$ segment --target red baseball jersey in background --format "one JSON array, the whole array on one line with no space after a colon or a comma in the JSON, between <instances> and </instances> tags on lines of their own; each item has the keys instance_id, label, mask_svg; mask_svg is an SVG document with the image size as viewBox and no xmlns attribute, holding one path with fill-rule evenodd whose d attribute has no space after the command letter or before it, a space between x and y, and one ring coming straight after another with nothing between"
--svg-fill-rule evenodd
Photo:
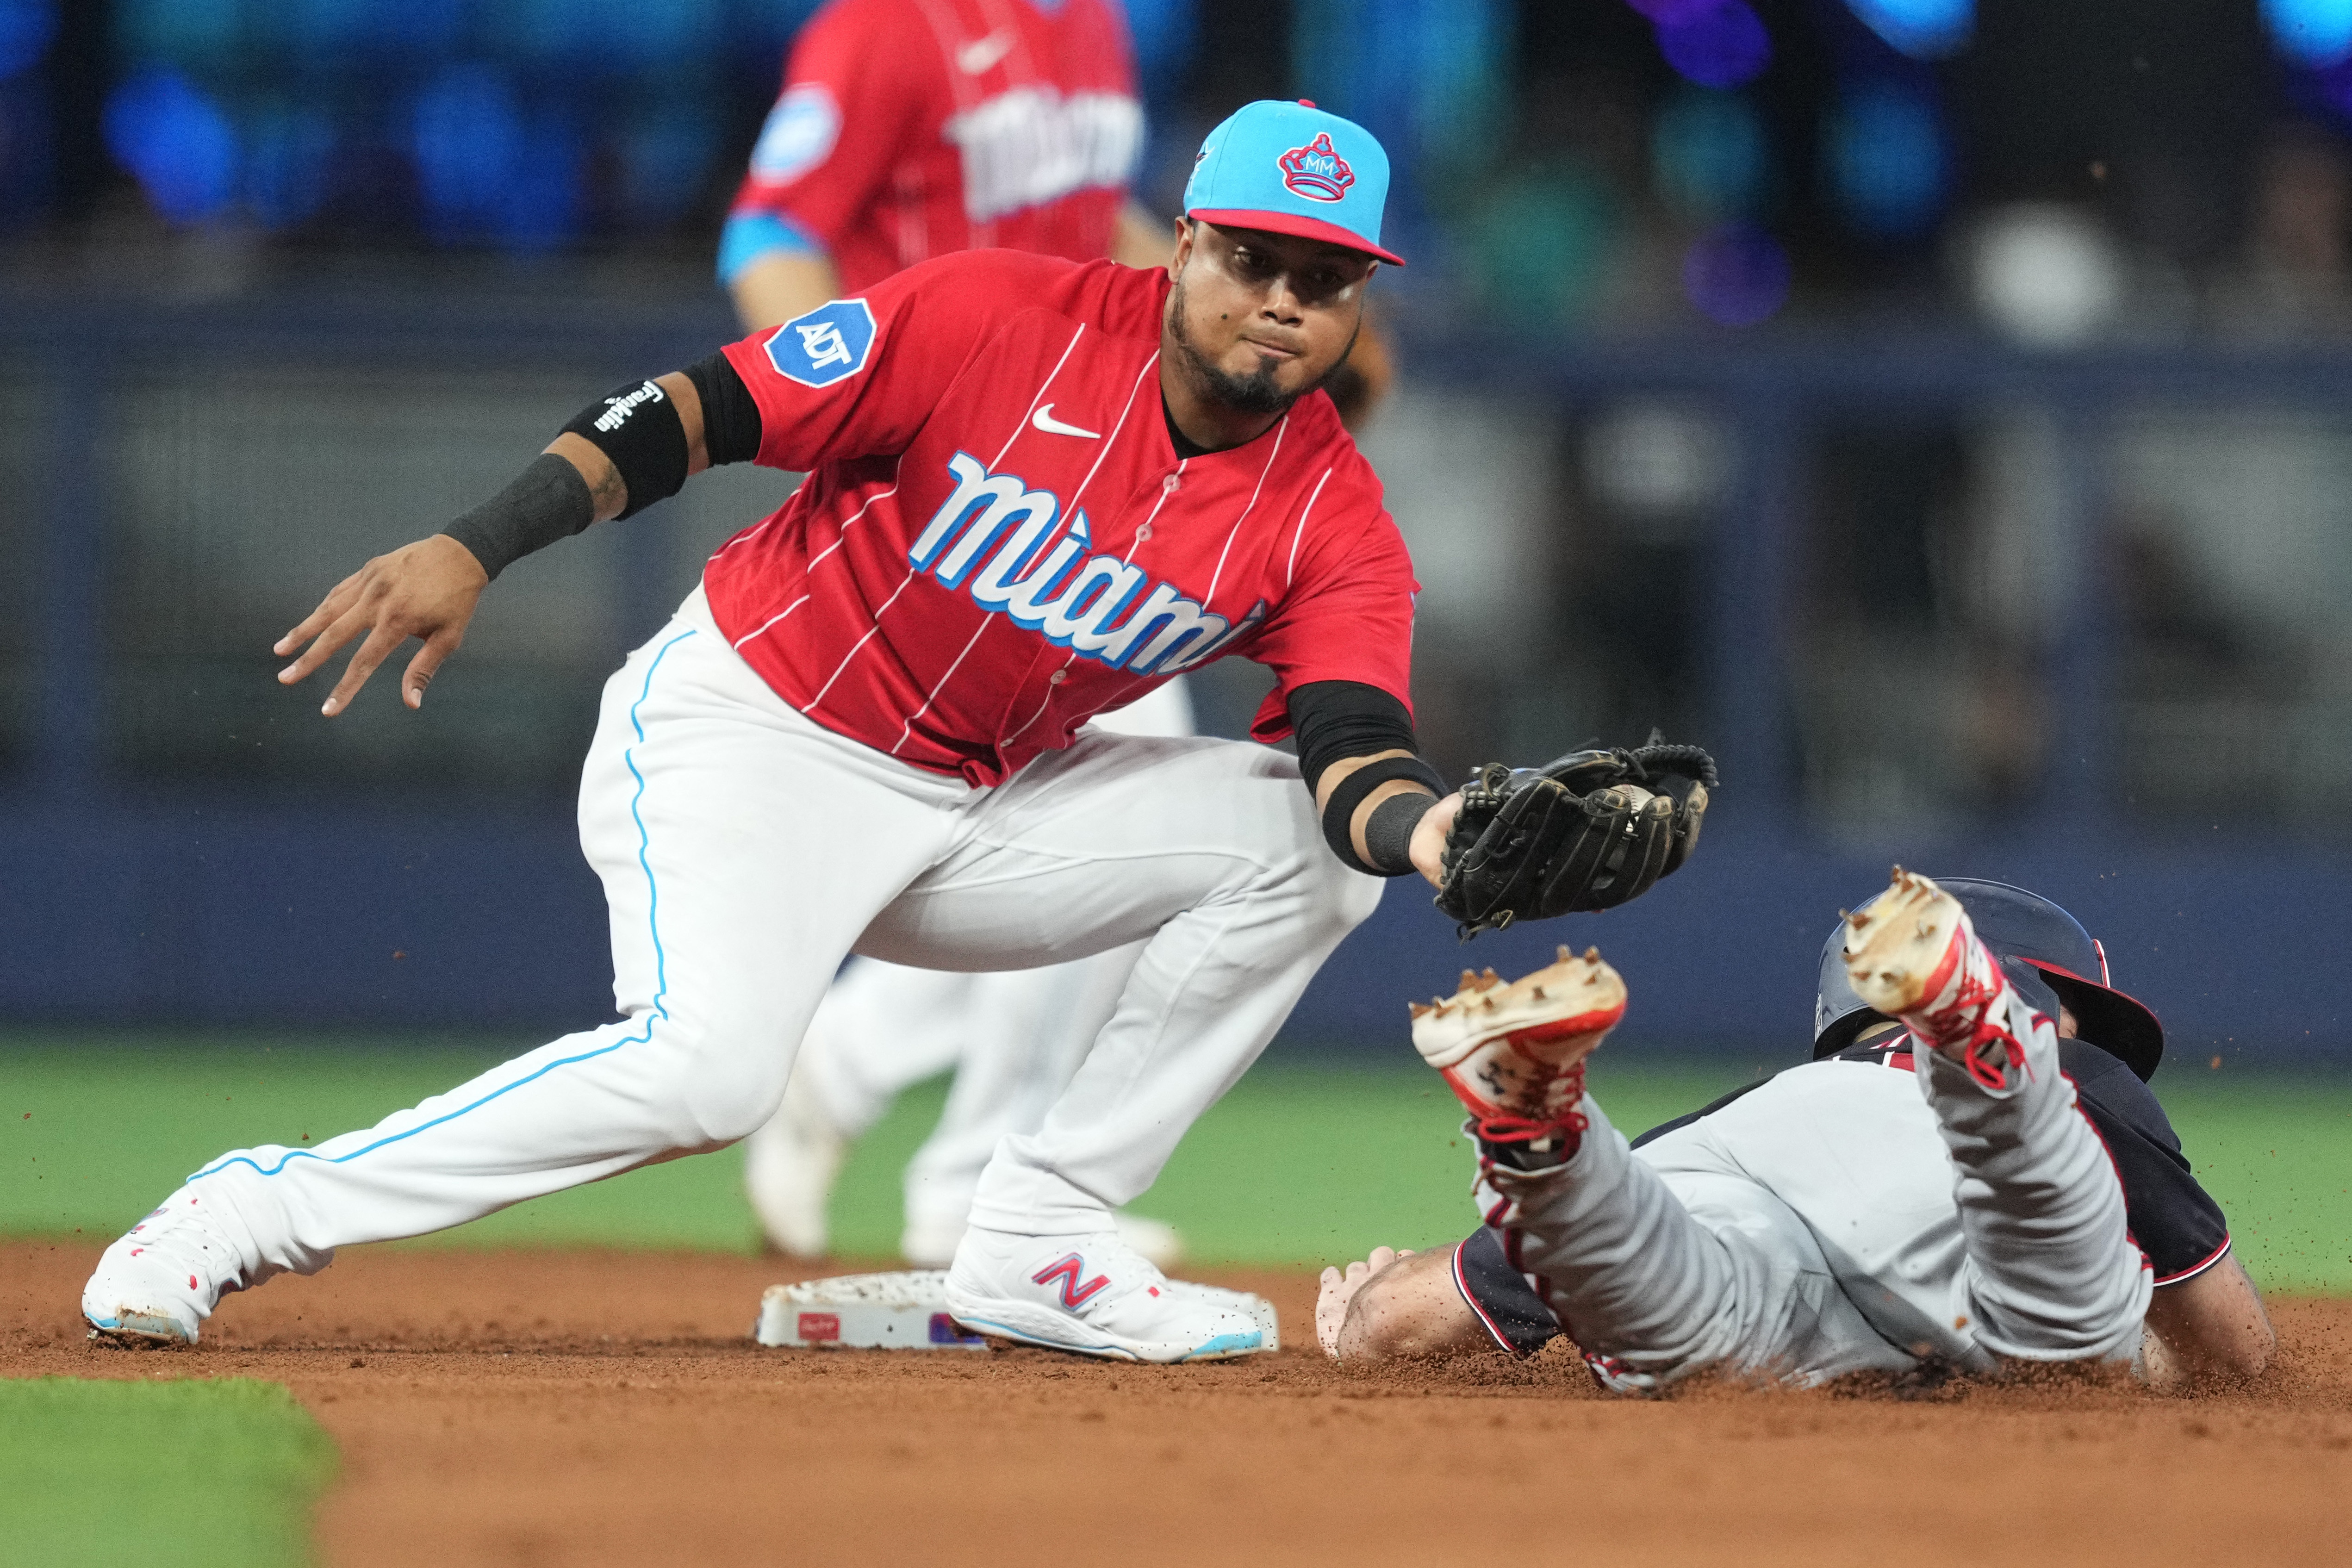
<instances>
[{"instance_id":1,"label":"red baseball jersey in background","mask_svg":"<svg viewBox=\"0 0 2352 1568\"><path fill-rule=\"evenodd\" d=\"M773 213L827 248L845 290L856 291L911 264L963 249L1001 247L1087 260L1109 254L1118 213L1140 149L1143 124L1128 30L1112 0L1067 0L1050 9L1025 0L835 0L818 12L793 43L781 96L754 150L732 214Z\"/></svg>"},{"instance_id":2,"label":"red baseball jersey in background","mask_svg":"<svg viewBox=\"0 0 2352 1568\"><path fill-rule=\"evenodd\" d=\"M1277 679L1252 730L1263 741L1287 734L1286 692L1307 682L1341 679L1377 686L1408 702L1413 584L1409 558L1372 471L1318 390L1249 444L1189 459L1177 456L1167 428L1157 376L1166 273L992 250L946 256L727 349L764 422L760 464L809 475L782 509L718 551L704 574L712 616L733 647L787 702L831 730L921 767L991 784L1174 674L1232 652L1269 666Z\"/></svg>"}]
</instances>

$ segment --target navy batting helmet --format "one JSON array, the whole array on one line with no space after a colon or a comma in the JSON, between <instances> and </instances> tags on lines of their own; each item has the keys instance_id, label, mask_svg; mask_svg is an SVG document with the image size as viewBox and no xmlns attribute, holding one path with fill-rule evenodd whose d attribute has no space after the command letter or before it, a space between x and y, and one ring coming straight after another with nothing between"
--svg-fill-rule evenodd
<instances>
[{"instance_id":1,"label":"navy batting helmet","mask_svg":"<svg viewBox=\"0 0 2352 1568\"><path fill-rule=\"evenodd\" d=\"M2022 996L2053 1016L2061 1002L2074 1016L2081 1037L2117 1056L2144 1081L2152 1077L2161 1058L2164 1037L2160 1023L2150 1008L2111 986L2104 950L2068 912L2044 898L2009 884L1968 878L1937 878L1937 883L1960 901L1975 929ZM1815 1059L1836 1054L1873 1022L1885 1020L1853 990L1843 961L1843 921L1823 944L1817 985Z\"/></svg>"}]
</instances>

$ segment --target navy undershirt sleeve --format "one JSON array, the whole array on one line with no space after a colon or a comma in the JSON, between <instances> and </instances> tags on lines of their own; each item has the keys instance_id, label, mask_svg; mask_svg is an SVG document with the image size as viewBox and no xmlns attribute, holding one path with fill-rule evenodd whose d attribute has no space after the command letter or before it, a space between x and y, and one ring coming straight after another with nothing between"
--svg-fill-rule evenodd
<instances>
[{"instance_id":1,"label":"navy undershirt sleeve","mask_svg":"<svg viewBox=\"0 0 2352 1568\"><path fill-rule=\"evenodd\" d=\"M2226 1255L2231 1242L2226 1219L2218 1203L2199 1184L2179 1138L2154 1094L2122 1060L2085 1040L2060 1041L2061 1068L2074 1080L2083 1110L2098 1131L2116 1165L2125 1190L2128 1223L2133 1238L2149 1260L2158 1287L2182 1282Z\"/></svg>"},{"instance_id":2,"label":"navy undershirt sleeve","mask_svg":"<svg viewBox=\"0 0 2352 1568\"><path fill-rule=\"evenodd\" d=\"M1452 1268L1458 1289L1499 1347L1522 1356L1532 1355L1562 1331L1559 1320L1507 1255L1509 1237L1493 1227L1481 1227L1455 1247Z\"/></svg>"}]
</instances>

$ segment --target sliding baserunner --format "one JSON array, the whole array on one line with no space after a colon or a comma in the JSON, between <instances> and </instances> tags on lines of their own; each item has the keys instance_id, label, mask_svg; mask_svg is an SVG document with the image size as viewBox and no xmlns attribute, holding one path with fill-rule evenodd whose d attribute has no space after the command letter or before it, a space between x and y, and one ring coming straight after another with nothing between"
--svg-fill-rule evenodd
<instances>
[{"instance_id":1,"label":"sliding baserunner","mask_svg":"<svg viewBox=\"0 0 2352 1568\"><path fill-rule=\"evenodd\" d=\"M2062 909L2018 888L1898 875L1892 889L1843 923L1823 954L1815 1062L1765 1079L1628 1145L1583 1090L1583 1061L1624 1010L1624 987L1598 958L1569 959L1511 987L1483 978L1415 1021L1415 1041L1464 1096L1480 1144L1483 1228L1455 1247L1374 1257L1326 1273L1318 1326L1326 1349L1346 1359L1499 1348L1526 1355L1565 1331L1608 1387L1650 1392L1706 1369L1815 1382L1853 1371L1989 1370L2003 1361L2128 1360L2145 1345L2146 1369L2159 1381L2261 1369L2274 1342L2258 1296L2232 1257L2221 1209L2200 1190L2144 1081L2161 1056L2162 1030L2147 1009L2108 985L2101 950Z\"/></svg>"}]
</instances>

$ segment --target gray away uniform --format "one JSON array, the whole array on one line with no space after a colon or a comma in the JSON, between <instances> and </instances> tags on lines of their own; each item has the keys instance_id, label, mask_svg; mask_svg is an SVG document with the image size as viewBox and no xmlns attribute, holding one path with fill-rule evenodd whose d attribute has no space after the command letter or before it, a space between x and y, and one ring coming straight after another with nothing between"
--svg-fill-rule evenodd
<instances>
[{"instance_id":1,"label":"gray away uniform","mask_svg":"<svg viewBox=\"0 0 2352 1568\"><path fill-rule=\"evenodd\" d=\"M1711 1367L1810 1384L1857 1371L1904 1372L1933 1363L1989 1372L2003 1357L2032 1361L2128 1360L2137 1350L2151 1271L2127 1232L2125 1196L2115 1165L2062 1069L2053 1026L2011 993L2007 1020L2025 1051L2004 1089L1985 1089L1961 1066L1927 1050L1885 1058L1899 1071L1832 1059L1792 1068L1715 1111L1632 1150L1589 1095L1579 1107L1591 1122L1575 1154L1559 1166L1528 1171L1482 1158L1478 1200L1512 1267L1528 1279L1610 1389L1649 1393ZM1515 1337L1462 1279L1456 1282L1504 1343Z\"/></svg>"}]
</instances>

